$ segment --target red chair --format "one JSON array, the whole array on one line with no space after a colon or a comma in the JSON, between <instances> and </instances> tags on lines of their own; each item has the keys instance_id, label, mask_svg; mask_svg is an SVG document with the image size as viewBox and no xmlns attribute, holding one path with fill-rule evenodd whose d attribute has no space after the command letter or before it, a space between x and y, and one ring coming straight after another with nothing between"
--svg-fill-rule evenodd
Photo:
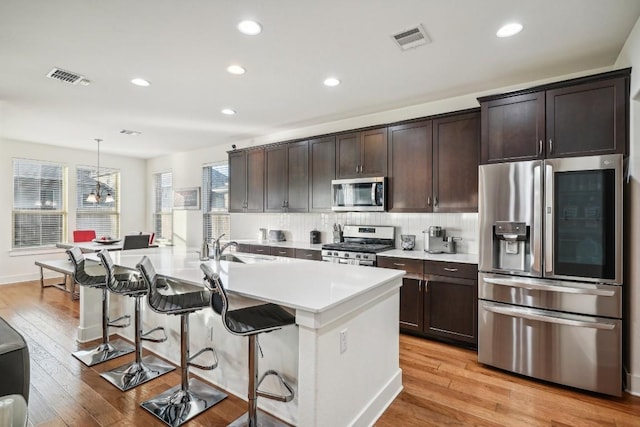
<instances>
[{"instance_id":1,"label":"red chair","mask_svg":"<svg viewBox=\"0 0 640 427\"><path fill-rule=\"evenodd\" d=\"M95 230L74 230L73 233L73 241L76 242L88 242L93 240L96 238L96 234Z\"/></svg>"}]
</instances>

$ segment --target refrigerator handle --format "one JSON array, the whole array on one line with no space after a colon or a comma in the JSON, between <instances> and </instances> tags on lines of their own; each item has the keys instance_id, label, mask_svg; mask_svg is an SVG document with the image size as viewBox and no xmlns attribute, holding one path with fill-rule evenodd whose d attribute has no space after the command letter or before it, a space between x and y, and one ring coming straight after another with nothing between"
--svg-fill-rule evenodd
<instances>
[{"instance_id":1,"label":"refrigerator handle","mask_svg":"<svg viewBox=\"0 0 640 427\"><path fill-rule=\"evenodd\" d=\"M544 163L545 171L545 180L544 184L545 194L545 205L544 212L546 216L544 230L544 248L545 258L544 262L545 268L545 272L552 276L554 270L553 265L554 253L553 255L554 245L553 239L554 233L554 211L555 207L553 206L554 194L554 176L553 165L547 162Z\"/></svg>"},{"instance_id":2,"label":"refrigerator handle","mask_svg":"<svg viewBox=\"0 0 640 427\"><path fill-rule=\"evenodd\" d=\"M532 272L538 275L542 274L542 240L541 236L542 230L542 222L541 218L542 214L542 197L543 197L541 177L542 173L541 168L541 163L538 163L533 170L533 187L534 192L533 197L533 226L531 231L532 245Z\"/></svg>"},{"instance_id":3,"label":"refrigerator handle","mask_svg":"<svg viewBox=\"0 0 640 427\"><path fill-rule=\"evenodd\" d=\"M487 311L512 317L520 318L568 326L582 327L607 330L613 330L617 327L615 323L583 321L570 318L537 313L532 310L510 306L506 307L497 306L483 303L483 309Z\"/></svg>"}]
</instances>

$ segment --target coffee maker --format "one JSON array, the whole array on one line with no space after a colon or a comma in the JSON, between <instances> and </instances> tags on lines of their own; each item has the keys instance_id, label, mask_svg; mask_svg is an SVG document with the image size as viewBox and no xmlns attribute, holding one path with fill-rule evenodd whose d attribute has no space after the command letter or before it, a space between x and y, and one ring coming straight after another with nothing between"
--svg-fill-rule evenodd
<instances>
[{"instance_id":1,"label":"coffee maker","mask_svg":"<svg viewBox=\"0 0 640 427\"><path fill-rule=\"evenodd\" d=\"M425 252L432 253L456 253L456 241L460 238L446 237L446 230L439 226L430 226L428 229L423 231L425 237L424 242Z\"/></svg>"}]
</instances>

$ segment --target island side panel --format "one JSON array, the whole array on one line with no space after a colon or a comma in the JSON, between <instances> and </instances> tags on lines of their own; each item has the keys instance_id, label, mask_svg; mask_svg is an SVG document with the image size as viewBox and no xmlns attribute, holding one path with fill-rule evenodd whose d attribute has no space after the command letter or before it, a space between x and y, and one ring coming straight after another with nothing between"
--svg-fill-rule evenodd
<instances>
[{"instance_id":1,"label":"island side panel","mask_svg":"<svg viewBox=\"0 0 640 427\"><path fill-rule=\"evenodd\" d=\"M333 425L352 426L371 426L402 389L401 371L399 367L399 331L398 324L400 279L395 279L383 287L368 303L341 317L316 329L299 325L299 356L298 393L299 425L314 427ZM341 334L346 330L346 351L341 343Z\"/></svg>"}]
</instances>

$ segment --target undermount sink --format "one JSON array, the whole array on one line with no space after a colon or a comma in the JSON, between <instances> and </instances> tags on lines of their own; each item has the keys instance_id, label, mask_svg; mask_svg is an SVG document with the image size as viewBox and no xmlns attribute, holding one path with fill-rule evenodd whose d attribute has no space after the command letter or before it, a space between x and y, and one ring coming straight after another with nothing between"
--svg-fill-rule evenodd
<instances>
[{"instance_id":1,"label":"undermount sink","mask_svg":"<svg viewBox=\"0 0 640 427\"><path fill-rule=\"evenodd\" d=\"M220 255L220 260L223 261L234 262L241 263L245 263L245 261L244 261L232 254L228 253Z\"/></svg>"}]
</instances>

